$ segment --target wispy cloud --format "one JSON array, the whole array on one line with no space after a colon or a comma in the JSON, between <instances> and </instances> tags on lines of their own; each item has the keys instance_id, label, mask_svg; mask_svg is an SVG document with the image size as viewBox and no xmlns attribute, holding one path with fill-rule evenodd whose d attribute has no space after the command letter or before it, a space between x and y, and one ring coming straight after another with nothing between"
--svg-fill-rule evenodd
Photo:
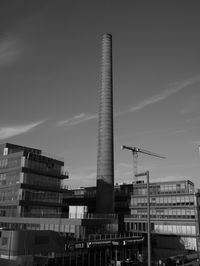
<instances>
[{"instance_id":1,"label":"wispy cloud","mask_svg":"<svg viewBox=\"0 0 200 266\"><path fill-rule=\"evenodd\" d=\"M90 120L96 119L98 117L97 114L91 114L81 113L65 120L57 122L58 126L71 126L78 125L78 124L86 122Z\"/></svg>"},{"instance_id":2,"label":"wispy cloud","mask_svg":"<svg viewBox=\"0 0 200 266\"><path fill-rule=\"evenodd\" d=\"M25 133L29 131L39 125L43 123L45 121L40 121L33 123L24 125L16 126L0 127L0 140L2 140L18 135Z\"/></svg>"},{"instance_id":3,"label":"wispy cloud","mask_svg":"<svg viewBox=\"0 0 200 266\"><path fill-rule=\"evenodd\" d=\"M193 117L186 119L186 122L198 122L198 126L200 121L200 116L196 116L194 117Z\"/></svg>"},{"instance_id":4,"label":"wispy cloud","mask_svg":"<svg viewBox=\"0 0 200 266\"><path fill-rule=\"evenodd\" d=\"M160 93L156 94L151 97L144 100L140 102L136 105L130 108L130 111L133 112L140 110L148 106L156 103L166 99L176 93L177 93L187 87L199 81L200 81L200 76L187 80L182 82L178 84L176 84Z\"/></svg>"},{"instance_id":5,"label":"wispy cloud","mask_svg":"<svg viewBox=\"0 0 200 266\"><path fill-rule=\"evenodd\" d=\"M180 114L184 115L187 114L191 113L196 110L194 109L197 109L198 105L195 103L188 105L181 110L180 109Z\"/></svg>"},{"instance_id":6,"label":"wispy cloud","mask_svg":"<svg viewBox=\"0 0 200 266\"><path fill-rule=\"evenodd\" d=\"M18 57L20 53L20 50L18 46L16 41L15 40L11 40L7 39L8 40L0 40L0 66L3 66L11 64L11 63L15 62Z\"/></svg>"}]
</instances>

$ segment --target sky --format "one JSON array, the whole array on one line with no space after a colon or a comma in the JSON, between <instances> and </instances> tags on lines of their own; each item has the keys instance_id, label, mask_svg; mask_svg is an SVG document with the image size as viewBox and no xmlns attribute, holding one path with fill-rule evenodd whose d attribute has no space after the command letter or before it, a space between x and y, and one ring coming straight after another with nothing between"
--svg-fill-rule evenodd
<instances>
[{"instance_id":1,"label":"sky","mask_svg":"<svg viewBox=\"0 0 200 266\"><path fill-rule=\"evenodd\" d=\"M200 157L198 147L200 143L200 41L200 2L196 0L151 1L121 0L86 0L82 1L70 0L17 0L0 0L0 143L8 142L40 149L63 158L70 177L65 183L71 188L96 185L98 104L99 100L101 59L101 40L104 33L112 33L113 40L114 116L115 182L133 182L132 154L121 149L121 145L136 146L166 156L166 160L140 154L138 160L138 171L150 170L150 181L162 181L188 179L195 183L196 188L200 188Z\"/></svg>"}]
</instances>

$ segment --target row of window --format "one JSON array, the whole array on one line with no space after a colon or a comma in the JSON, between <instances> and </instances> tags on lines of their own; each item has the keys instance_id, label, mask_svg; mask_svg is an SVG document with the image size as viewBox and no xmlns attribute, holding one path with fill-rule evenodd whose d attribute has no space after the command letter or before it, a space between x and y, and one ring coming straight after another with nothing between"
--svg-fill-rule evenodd
<instances>
[{"instance_id":1,"label":"row of window","mask_svg":"<svg viewBox=\"0 0 200 266\"><path fill-rule=\"evenodd\" d=\"M0 223L0 227L7 228L15 230L50 230L59 232L63 232L67 233L74 234L76 229L78 232L78 226L80 229L80 226L71 224L72 225L66 224L61 224L57 223L53 224L49 223L43 223L39 224L35 223L29 223L25 224L19 223ZM77 230L76 228L77 226Z\"/></svg>"},{"instance_id":2,"label":"row of window","mask_svg":"<svg viewBox=\"0 0 200 266\"><path fill-rule=\"evenodd\" d=\"M62 203L62 194L57 192L42 191L30 190L23 190L22 193L22 197L18 190L7 190L1 191L0 189L0 202L7 201L21 200L30 201L37 201L53 203Z\"/></svg>"},{"instance_id":3,"label":"row of window","mask_svg":"<svg viewBox=\"0 0 200 266\"><path fill-rule=\"evenodd\" d=\"M43 176L31 173L24 173L24 179L23 183L34 185L43 186L55 187L60 188L61 184L61 180L57 178L47 176ZM1 173L0 176L0 185L12 185L20 182L20 173L19 171L15 171L13 172Z\"/></svg>"},{"instance_id":4,"label":"row of window","mask_svg":"<svg viewBox=\"0 0 200 266\"><path fill-rule=\"evenodd\" d=\"M62 201L62 194L57 192L53 192L45 191L34 190L26 189L27 190L23 190L22 195L22 200L31 201L39 201L46 202L57 203L61 203Z\"/></svg>"},{"instance_id":5,"label":"row of window","mask_svg":"<svg viewBox=\"0 0 200 266\"><path fill-rule=\"evenodd\" d=\"M141 223L133 222L126 222L125 225L125 230L128 232L137 232L135 231L143 232L147 232L147 227L148 229L147 223L142 222L144 223L139 222ZM153 225L155 224L151 223L151 230L155 229L153 227Z\"/></svg>"},{"instance_id":6,"label":"row of window","mask_svg":"<svg viewBox=\"0 0 200 266\"><path fill-rule=\"evenodd\" d=\"M180 196L167 196L151 197L150 200L150 205L155 206L160 206L164 205L173 206L183 206L194 205L195 201L195 199L194 195L184 195ZM131 200L131 207L138 206L146 206L147 204L147 197L137 197L139 198L132 197Z\"/></svg>"},{"instance_id":7,"label":"row of window","mask_svg":"<svg viewBox=\"0 0 200 266\"><path fill-rule=\"evenodd\" d=\"M25 167L29 168L30 169L34 169L36 170L48 172L59 175L61 174L62 166L61 166L57 164L55 163L57 162L51 161L36 161L28 159L28 161L26 158L25 163Z\"/></svg>"},{"instance_id":8,"label":"row of window","mask_svg":"<svg viewBox=\"0 0 200 266\"><path fill-rule=\"evenodd\" d=\"M19 195L18 190L11 190L1 191L0 189L0 202L4 201L8 201L19 200Z\"/></svg>"},{"instance_id":9,"label":"row of window","mask_svg":"<svg viewBox=\"0 0 200 266\"><path fill-rule=\"evenodd\" d=\"M173 215L173 214L171 215L167 214L169 215L161 214L152 214L149 216L153 219L195 219L195 215ZM131 217L137 219L147 219L147 214L132 214Z\"/></svg>"},{"instance_id":10,"label":"row of window","mask_svg":"<svg viewBox=\"0 0 200 266\"><path fill-rule=\"evenodd\" d=\"M196 226L194 225L167 225L159 224L155 224L154 227L155 232L160 233L172 233L178 235L196 235Z\"/></svg>"},{"instance_id":11,"label":"row of window","mask_svg":"<svg viewBox=\"0 0 200 266\"><path fill-rule=\"evenodd\" d=\"M16 217L17 215L17 206L0 206L0 216L12 217Z\"/></svg>"},{"instance_id":12,"label":"row of window","mask_svg":"<svg viewBox=\"0 0 200 266\"><path fill-rule=\"evenodd\" d=\"M62 224L58 225L60 224L40 224L40 230L50 230L60 232L72 233L73 235L75 232L75 230L76 226L72 224L71 225L67 224L69 225Z\"/></svg>"},{"instance_id":13,"label":"row of window","mask_svg":"<svg viewBox=\"0 0 200 266\"><path fill-rule=\"evenodd\" d=\"M24 173L24 183L34 185L40 186L44 186L60 188L61 184L61 180L57 178L47 176L43 176L31 173Z\"/></svg>"},{"instance_id":14,"label":"row of window","mask_svg":"<svg viewBox=\"0 0 200 266\"><path fill-rule=\"evenodd\" d=\"M21 209L22 215L24 217L56 217L54 218L62 216L61 215L61 208L55 207L36 206L35 206L25 206L27 207L22 207L22 211Z\"/></svg>"},{"instance_id":15,"label":"row of window","mask_svg":"<svg viewBox=\"0 0 200 266\"><path fill-rule=\"evenodd\" d=\"M178 235L195 235L196 237L196 226L194 225L181 225L167 224L169 225L161 224L151 223L151 230L152 232L161 233L171 234ZM126 222L125 225L126 231L129 232L147 232L147 223L128 222Z\"/></svg>"},{"instance_id":16,"label":"row of window","mask_svg":"<svg viewBox=\"0 0 200 266\"><path fill-rule=\"evenodd\" d=\"M150 214L152 215L161 216L159 215L170 216L194 216L195 218L196 213L195 209L191 208L189 209L150 209ZM134 209L136 210L131 210L131 214L140 215L147 215L147 210L145 209L138 209L140 210Z\"/></svg>"},{"instance_id":17,"label":"row of window","mask_svg":"<svg viewBox=\"0 0 200 266\"><path fill-rule=\"evenodd\" d=\"M154 185L150 185L150 194L154 195L159 194L166 194L183 193L189 193L194 192L194 187L192 184L184 182L185 183L169 184L164 184ZM146 185L144 186L134 186L133 189L133 195L145 195L147 194L147 190Z\"/></svg>"},{"instance_id":18,"label":"row of window","mask_svg":"<svg viewBox=\"0 0 200 266\"><path fill-rule=\"evenodd\" d=\"M13 168L22 166L21 165L21 157L14 157L10 158L2 159L0 161L0 169Z\"/></svg>"},{"instance_id":19,"label":"row of window","mask_svg":"<svg viewBox=\"0 0 200 266\"><path fill-rule=\"evenodd\" d=\"M16 172L12 172L4 173L0 174L0 185L12 185L18 183L20 179L20 172L18 171L14 171Z\"/></svg>"}]
</instances>

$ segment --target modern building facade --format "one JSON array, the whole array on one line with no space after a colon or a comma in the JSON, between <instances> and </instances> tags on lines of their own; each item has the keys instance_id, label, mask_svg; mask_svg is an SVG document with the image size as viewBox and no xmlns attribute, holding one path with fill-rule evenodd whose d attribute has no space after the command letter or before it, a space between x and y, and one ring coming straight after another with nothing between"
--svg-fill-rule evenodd
<instances>
[{"instance_id":1,"label":"modern building facade","mask_svg":"<svg viewBox=\"0 0 200 266\"><path fill-rule=\"evenodd\" d=\"M198 207L198 197L195 191L194 185L191 181L187 180L185 181L181 181L159 182L150 184L150 208L151 230L151 235L162 235L175 236L179 239L178 243L182 245L182 249L193 251L199 249L199 230ZM147 185L143 182L133 184L133 192L131 196L130 207L130 215L125 216L125 226L127 232L132 232L136 235L142 235L147 233ZM169 246L170 242L168 237L167 239Z\"/></svg>"},{"instance_id":2,"label":"modern building facade","mask_svg":"<svg viewBox=\"0 0 200 266\"><path fill-rule=\"evenodd\" d=\"M63 233L76 239L82 239L86 238L91 234L106 232L115 233L118 231L118 227L117 220L115 215L100 216L96 216L92 213L88 214L87 209L81 207L76 209L76 213L74 213L74 206L70 208L70 203L65 204L65 212L63 212L63 195L72 193L68 190L63 188L62 181L68 177L68 173L64 171L64 162L53 155L47 155L41 150L17 145L9 143L0 144L0 227L15 230L50 230Z\"/></svg>"},{"instance_id":3,"label":"modern building facade","mask_svg":"<svg viewBox=\"0 0 200 266\"><path fill-rule=\"evenodd\" d=\"M43 154L41 150L15 145L10 143L0 144L0 217L52 217L57 218L61 217L62 195L62 180L69 176L63 171L64 162L55 158L49 157Z\"/></svg>"}]
</instances>

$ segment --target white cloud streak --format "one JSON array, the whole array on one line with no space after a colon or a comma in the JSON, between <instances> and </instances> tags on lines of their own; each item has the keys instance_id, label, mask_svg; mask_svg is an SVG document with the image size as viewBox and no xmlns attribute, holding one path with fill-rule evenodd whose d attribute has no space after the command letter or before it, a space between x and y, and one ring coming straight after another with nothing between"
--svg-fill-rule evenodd
<instances>
[{"instance_id":1,"label":"white cloud streak","mask_svg":"<svg viewBox=\"0 0 200 266\"><path fill-rule=\"evenodd\" d=\"M30 131L31 130L44 122L45 121L40 121L33 123L29 124L16 126L0 127L0 140L2 140L12 137L22 134L23 134Z\"/></svg>"},{"instance_id":2,"label":"white cloud streak","mask_svg":"<svg viewBox=\"0 0 200 266\"><path fill-rule=\"evenodd\" d=\"M187 80L175 85L160 93L156 94L151 97L144 100L140 102L136 105L130 108L130 111L133 112L138 111L148 106L159 102L166 99L174 94L175 94L189 86L199 81L200 81L200 76Z\"/></svg>"},{"instance_id":3,"label":"white cloud streak","mask_svg":"<svg viewBox=\"0 0 200 266\"><path fill-rule=\"evenodd\" d=\"M144 100L140 102L136 105L130 108L126 111L122 111L114 114L117 116L130 112L133 112L138 111L148 106L159 102L166 99L174 94L175 94L187 87L199 81L200 81L200 76L198 76L191 79L184 81L173 86L164 91ZM97 114L93 114L81 113L65 120L58 121L57 124L59 126L74 126L97 118L98 116Z\"/></svg>"},{"instance_id":4,"label":"white cloud streak","mask_svg":"<svg viewBox=\"0 0 200 266\"><path fill-rule=\"evenodd\" d=\"M91 114L81 113L65 120L57 122L58 126L72 126L80 124L86 122L90 120L96 119L99 116L96 114Z\"/></svg>"}]
</instances>

